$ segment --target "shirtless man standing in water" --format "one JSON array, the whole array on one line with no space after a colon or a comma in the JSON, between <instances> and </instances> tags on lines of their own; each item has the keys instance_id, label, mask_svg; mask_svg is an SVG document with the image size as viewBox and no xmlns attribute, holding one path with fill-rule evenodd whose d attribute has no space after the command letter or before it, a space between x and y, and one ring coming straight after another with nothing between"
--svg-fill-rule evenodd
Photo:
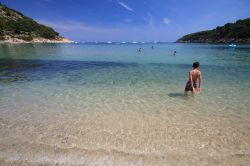
<instances>
[{"instance_id":1,"label":"shirtless man standing in water","mask_svg":"<svg viewBox=\"0 0 250 166\"><path fill-rule=\"evenodd\" d=\"M186 95L188 91L192 91L193 94L197 93L196 92L200 93L201 91L202 76L200 71L199 70L199 62L194 62L193 64L193 68L189 73L189 78L185 88L185 93ZM199 86L197 88L197 82L199 82Z\"/></svg>"}]
</instances>

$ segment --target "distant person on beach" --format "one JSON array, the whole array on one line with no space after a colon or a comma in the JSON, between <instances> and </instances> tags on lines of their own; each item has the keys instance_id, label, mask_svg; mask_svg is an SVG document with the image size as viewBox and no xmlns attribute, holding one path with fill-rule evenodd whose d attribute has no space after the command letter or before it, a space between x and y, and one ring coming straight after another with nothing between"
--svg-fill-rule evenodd
<instances>
[{"instance_id":1,"label":"distant person on beach","mask_svg":"<svg viewBox=\"0 0 250 166\"><path fill-rule=\"evenodd\" d=\"M139 47L138 52L142 52L142 48L140 48Z\"/></svg>"},{"instance_id":2,"label":"distant person on beach","mask_svg":"<svg viewBox=\"0 0 250 166\"><path fill-rule=\"evenodd\" d=\"M199 62L194 62L193 65L193 69L189 72L189 76L188 81L185 88L185 93L186 95L188 91L191 91L194 95L196 92L200 93L201 91L202 75L200 69L199 71L199 66L200 66ZM199 83L198 86L197 88L197 83Z\"/></svg>"},{"instance_id":3,"label":"distant person on beach","mask_svg":"<svg viewBox=\"0 0 250 166\"><path fill-rule=\"evenodd\" d=\"M154 49L154 46L151 46L151 49Z\"/></svg>"}]
</instances>

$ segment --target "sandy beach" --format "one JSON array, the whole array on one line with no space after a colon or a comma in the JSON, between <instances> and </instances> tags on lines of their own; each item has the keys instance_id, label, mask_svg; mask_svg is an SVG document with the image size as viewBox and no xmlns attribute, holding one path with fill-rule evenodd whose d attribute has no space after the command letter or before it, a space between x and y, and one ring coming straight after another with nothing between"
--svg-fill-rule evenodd
<instances>
[{"instance_id":1,"label":"sandy beach","mask_svg":"<svg viewBox=\"0 0 250 166\"><path fill-rule=\"evenodd\" d=\"M192 165L198 163L202 165L249 165L250 150L245 148L250 146L248 126L243 125L250 123L249 118L241 119L236 118L229 120L230 115L223 115L211 118L209 115L190 115L190 113L177 113L170 112L160 115L136 113L130 112L110 113L102 109L100 113L86 116L81 113L63 113L51 114L46 112L46 114L37 113L30 111L17 118L1 116L6 120L1 120L1 160L7 164L18 165L53 165L57 164L64 165L117 165L170 165L174 164L181 165ZM239 121L245 124L235 124L235 122Z\"/></svg>"}]
</instances>

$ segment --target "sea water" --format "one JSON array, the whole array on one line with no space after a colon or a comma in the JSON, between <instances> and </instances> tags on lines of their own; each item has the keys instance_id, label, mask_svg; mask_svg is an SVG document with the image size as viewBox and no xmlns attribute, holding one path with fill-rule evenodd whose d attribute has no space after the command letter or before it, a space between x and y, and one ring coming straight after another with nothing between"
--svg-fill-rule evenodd
<instances>
[{"instance_id":1,"label":"sea water","mask_svg":"<svg viewBox=\"0 0 250 166\"><path fill-rule=\"evenodd\" d=\"M86 44L0 44L0 162L5 164L24 165L125 165L207 165L250 164L250 45L240 45L235 48L230 48L226 45L162 43L158 44L123 44L119 43L103 44L84 43ZM203 79L201 94L184 96L184 88L188 78L188 72L192 67L193 61L199 61ZM138 52L138 48L142 48L142 52Z\"/></svg>"}]
</instances>

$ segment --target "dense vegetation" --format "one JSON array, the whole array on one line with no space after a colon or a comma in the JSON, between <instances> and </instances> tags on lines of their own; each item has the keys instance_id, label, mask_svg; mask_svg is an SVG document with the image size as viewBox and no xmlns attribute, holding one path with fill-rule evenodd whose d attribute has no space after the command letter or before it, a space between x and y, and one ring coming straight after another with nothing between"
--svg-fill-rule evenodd
<instances>
[{"instance_id":1,"label":"dense vegetation","mask_svg":"<svg viewBox=\"0 0 250 166\"><path fill-rule=\"evenodd\" d=\"M218 26L216 29L204 31L199 32L186 35L176 41L179 42L190 42L205 43L203 42L212 43L233 43L231 42L238 43L250 43L250 18L242 20L238 20L234 23L228 23L223 26Z\"/></svg>"},{"instance_id":2,"label":"dense vegetation","mask_svg":"<svg viewBox=\"0 0 250 166\"><path fill-rule=\"evenodd\" d=\"M55 39L60 38L58 33L51 28L43 25L39 24L32 19L23 15L23 14L19 12L9 8L4 5L0 3L0 40L2 40L6 39L6 36L9 36L13 38L17 38L25 40L30 41L35 37L40 37L48 39Z\"/></svg>"}]
</instances>

